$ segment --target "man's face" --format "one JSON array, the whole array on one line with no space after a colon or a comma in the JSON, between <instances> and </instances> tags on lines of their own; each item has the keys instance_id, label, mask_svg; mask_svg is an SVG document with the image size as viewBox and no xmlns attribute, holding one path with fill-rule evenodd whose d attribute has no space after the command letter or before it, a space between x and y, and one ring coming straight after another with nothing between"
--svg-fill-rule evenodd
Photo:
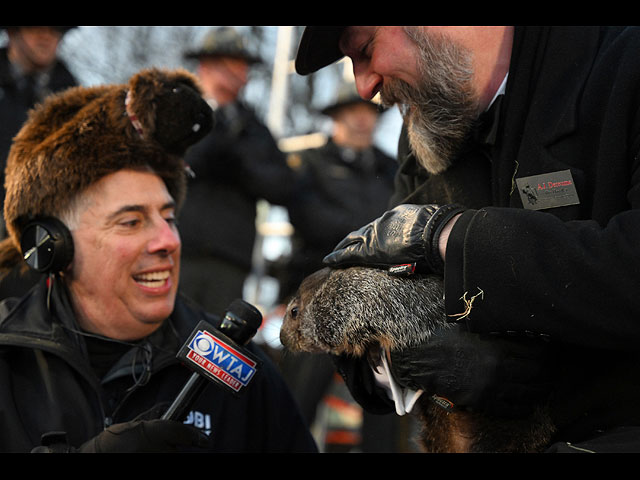
<instances>
[{"instance_id":1,"label":"man's face","mask_svg":"<svg viewBox=\"0 0 640 480\"><path fill-rule=\"evenodd\" d=\"M161 179L153 173L130 170L122 170L104 177L89 188L84 195L87 202L80 210L77 227L72 229L75 251L71 268L65 275L79 323L86 331L121 340L133 340L145 337L157 329L173 310L178 285L181 243L174 219L174 202Z\"/></svg>"},{"instance_id":2,"label":"man's face","mask_svg":"<svg viewBox=\"0 0 640 480\"><path fill-rule=\"evenodd\" d=\"M41 26L35 26L31 27L21 27L17 33L15 43L15 47L26 61L32 63L35 68L44 68L50 65L56 58L57 48L62 35L60 31L51 27Z\"/></svg>"},{"instance_id":3,"label":"man's face","mask_svg":"<svg viewBox=\"0 0 640 480\"><path fill-rule=\"evenodd\" d=\"M362 98L370 98L379 92L383 103L389 106L396 104L400 106L408 129L410 144L419 162L431 173L439 173L446 169L465 139L478 113L478 97L474 90L471 52L463 46L462 37L464 30L453 30L442 27L354 27L347 28L341 39L341 50L353 60L357 88Z\"/></svg>"},{"instance_id":4,"label":"man's face","mask_svg":"<svg viewBox=\"0 0 640 480\"><path fill-rule=\"evenodd\" d=\"M334 135L338 137L338 141L347 146L355 148L365 148L371 145L378 118L378 113L373 106L362 103L357 103L340 108L332 116L334 123Z\"/></svg>"},{"instance_id":5,"label":"man's face","mask_svg":"<svg viewBox=\"0 0 640 480\"><path fill-rule=\"evenodd\" d=\"M221 106L229 103L235 101L248 81L249 67L248 63L243 59L227 57L205 57L200 60L198 71L202 86L206 95L212 98Z\"/></svg>"},{"instance_id":6,"label":"man's face","mask_svg":"<svg viewBox=\"0 0 640 480\"><path fill-rule=\"evenodd\" d=\"M419 74L417 66L417 53L414 46L406 34L403 27L393 26L384 27L374 26L349 26L344 32L340 40L340 48L345 55L351 58L355 75L356 87L360 96L366 100L371 100L381 89L384 84L392 78L400 79L412 85L417 85Z\"/></svg>"}]
</instances>

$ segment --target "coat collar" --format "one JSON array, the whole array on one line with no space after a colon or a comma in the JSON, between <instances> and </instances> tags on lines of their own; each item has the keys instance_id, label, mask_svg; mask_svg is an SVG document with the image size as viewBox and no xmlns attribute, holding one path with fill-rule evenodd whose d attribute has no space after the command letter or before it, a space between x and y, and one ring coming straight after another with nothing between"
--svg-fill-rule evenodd
<instances>
[{"instance_id":1,"label":"coat collar","mask_svg":"<svg viewBox=\"0 0 640 480\"><path fill-rule=\"evenodd\" d=\"M19 299L7 299L0 303L0 345L6 345L45 350L61 357L88 375L86 365L87 352L83 336L78 333L79 329L73 313L67 290L63 283L57 277L53 282L50 297L50 307L47 307L49 296L47 285L48 279L44 278L30 290L28 294ZM217 325L218 319L199 310L185 299L179 297L176 301L176 305L172 314L162 327L152 334L147 340L155 345L160 347L153 359L153 368L157 369L169 363L176 363L175 354L200 319ZM131 369L131 359L137 349L133 349L130 353L125 355L112 370L112 375L121 376L125 365L128 374Z\"/></svg>"},{"instance_id":2,"label":"coat collar","mask_svg":"<svg viewBox=\"0 0 640 480\"><path fill-rule=\"evenodd\" d=\"M576 131L578 124L578 105L586 82L589 76L600 40L600 27L516 27L509 77L506 89L506 108L504 121L521 128L536 129L535 133L543 145L547 146Z\"/></svg>"}]
</instances>

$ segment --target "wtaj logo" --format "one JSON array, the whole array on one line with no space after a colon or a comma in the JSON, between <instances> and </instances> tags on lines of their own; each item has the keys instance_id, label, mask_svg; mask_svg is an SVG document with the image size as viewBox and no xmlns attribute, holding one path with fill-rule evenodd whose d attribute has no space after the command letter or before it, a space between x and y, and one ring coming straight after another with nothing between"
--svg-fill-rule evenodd
<instances>
[{"instance_id":1,"label":"wtaj logo","mask_svg":"<svg viewBox=\"0 0 640 480\"><path fill-rule=\"evenodd\" d=\"M189 351L186 357L211 376L237 392L248 385L256 371L257 362L253 360L236 348L205 331L198 331L189 344Z\"/></svg>"}]
</instances>

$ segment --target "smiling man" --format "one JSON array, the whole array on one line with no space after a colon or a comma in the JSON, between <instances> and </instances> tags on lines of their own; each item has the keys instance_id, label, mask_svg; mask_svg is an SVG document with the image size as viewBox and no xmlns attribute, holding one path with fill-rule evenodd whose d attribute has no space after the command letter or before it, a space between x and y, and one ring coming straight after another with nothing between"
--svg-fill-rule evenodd
<instances>
[{"instance_id":1,"label":"smiling man","mask_svg":"<svg viewBox=\"0 0 640 480\"><path fill-rule=\"evenodd\" d=\"M184 152L210 130L212 123L211 109L202 98L196 78L187 72L150 69L134 75L128 84L72 89L49 99L36 109L15 140L8 160L5 216L10 236L0 244L0 268L11 269L19 261L42 274L42 279L24 298L12 298L0 303L0 452L153 452L176 451L225 452L314 452L316 447L277 371L256 345L246 345L263 363L240 398L208 382L183 422L160 419L192 374L175 356L201 319L217 327L220 312L208 313L179 294L181 242L175 219L186 195Z\"/></svg>"},{"instance_id":2,"label":"smiling man","mask_svg":"<svg viewBox=\"0 0 640 480\"><path fill-rule=\"evenodd\" d=\"M160 178L153 171L120 170L102 178L88 188L78 202L82 206L77 224L72 230L75 248L73 269L65 276L79 324L84 330L123 340L136 340L147 336L157 329L172 312L178 288L180 257L180 240L175 221L175 203ZM130 192L126 197L121 192Z\"/></svg>"}]
</instances>

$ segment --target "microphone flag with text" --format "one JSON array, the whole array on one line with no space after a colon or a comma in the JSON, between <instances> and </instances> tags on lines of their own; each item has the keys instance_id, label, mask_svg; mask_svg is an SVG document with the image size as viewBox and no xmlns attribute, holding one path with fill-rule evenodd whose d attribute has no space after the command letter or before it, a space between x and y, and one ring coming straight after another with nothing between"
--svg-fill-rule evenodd
<instances>
[{"instance_id":1,"label":"microphone flag with text","mask_svg":"<svg viewBox=\"0 0 640 480\"><path fill-rule=\"evenodd\" d=\"M200 321L176 356L182 363L194 372L165 414L162 419L183 420L198 396L210 381L235 395L242 394L260 367L260 359L244 347L256 333L262 322L262 315L254 306L240 299L236 299L231 304L217 329L205 321Z\"/></svg>"}]
</instances>

